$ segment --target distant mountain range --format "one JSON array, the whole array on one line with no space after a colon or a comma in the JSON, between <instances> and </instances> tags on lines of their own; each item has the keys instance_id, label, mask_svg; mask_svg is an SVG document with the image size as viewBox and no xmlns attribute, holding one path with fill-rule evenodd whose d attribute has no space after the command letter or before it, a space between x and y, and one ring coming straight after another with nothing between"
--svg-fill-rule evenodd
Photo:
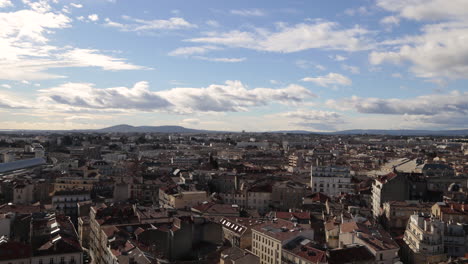
<instances>
[{"instance_id":1,"label":"distant mountain range","mask_svg":"<svg viewBox=\"0 0 468 264\"><path fill-rule=\"evenodd\" d=\"M214 132L216 131L200 130L187 128L180 126L134 126L124 124L108 127L101 129L95 130L96 132L109 133L199 133Z\"/></svg>"},{"instance_id":2,"label":"distant mountain range","mask_svg":"<svg viewBox=\"0 0 468 264\"><path fill-rule=\"evenodd\" d=\"M306 134L339 135L362 135L366 134L371 135L411 136L468 136L468 129L460 130L385 130L363 129L357 129L355 130L347 130L331 132L316 132L304 130L292 130L270 131L266 131L261 133L273 133ZM204 130L187 128L180 126L133 126L125 124L118 125L94 130L19 130L12 129L0 130L0 132L22 132L26 133L39 132L87 132L110 133L210 133L233 132L231 131L224 131Z\"/></svg>"},{"instance_id":3,"label":"distant mountain range","mask_svg":"<svg viewBox=\"0 0 468 264\"><path fill-rule=\"evenodd\" d=\"M347 130L331 132L315 132L304 130L293 130L271 131L266 131L263 133L279 133L302 134L315 134L338 135L362 135L366 134L373 135L411 136L423 136L427 135L440 136L468 136L468 129L462 130L439 130L441 131L433 130L384 130L362 129L358 129L354 130ZM109 127L96 130L96 132L109 133L215 133L221 131L204 130L192 129L179 126L141 126L119 125Z\"/></svg>"},{"instance_id":4,"label":"distant mountain range","mask_svg":"<svg viewBox=\"0 0 468 264\"><path fill-rule=\"evenodd\" d=\"M323 134L346 135L361 135L365 134L376 135L382 135L403 136L430 136L428 135L435 136L468 136L468 129L458 130L385 130L363 129L358 129L354 130L347 130L325 133Z\"/></svg>"}]
</instances>

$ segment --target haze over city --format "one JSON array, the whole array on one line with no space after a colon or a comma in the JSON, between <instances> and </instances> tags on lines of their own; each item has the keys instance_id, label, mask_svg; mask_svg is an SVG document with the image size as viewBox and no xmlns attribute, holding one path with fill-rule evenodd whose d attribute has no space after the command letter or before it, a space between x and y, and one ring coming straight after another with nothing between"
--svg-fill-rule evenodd
<instances>
[{"instance_id":1,"label":"haze over city","mask_svg":"<svg viewBox=\"0 0 468 264\"><path fill-rule=\"evenodd\" d=\"M467 88L468 50L466 43L468 32L468 2L435 0L289 1L146 1L103 0L64 1L0 0L0 129L96 129L118 124L141 125L179 125L190 128L231 131L262 131L287 130L331 131L360 128L369 129L462 129L468 127L468 92Z\"/></svg>"}]
</instances>

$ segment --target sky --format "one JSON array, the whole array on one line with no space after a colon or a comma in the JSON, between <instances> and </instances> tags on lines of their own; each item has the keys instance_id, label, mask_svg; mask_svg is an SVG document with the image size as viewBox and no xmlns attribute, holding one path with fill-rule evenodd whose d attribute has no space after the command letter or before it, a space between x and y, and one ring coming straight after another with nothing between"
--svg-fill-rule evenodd
<instances>
[{"instance_id":1,"label":"sky","mask_svg":"<svg viewBox=\"0 0 468 264\"><path fill-rule=\"evenodd\" d=\"M468 0L287 0L242 0L230 1L208 0L195 1L185 0L0 0L0 129L68 129L101 128L118 124L143 125L179 125L191 128L239 131L308 130L313 131L331 131L351 129L468 129Z\"/></svg>"}]
</instances>

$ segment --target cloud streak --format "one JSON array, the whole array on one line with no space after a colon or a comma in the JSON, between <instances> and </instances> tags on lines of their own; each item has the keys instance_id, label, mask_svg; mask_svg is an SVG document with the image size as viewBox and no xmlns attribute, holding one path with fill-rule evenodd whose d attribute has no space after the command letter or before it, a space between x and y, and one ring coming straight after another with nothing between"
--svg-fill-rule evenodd
<instances>
[{"instance_id":1,"label":"cloud streak","mask_svg":"<svg viewBox=\"0 0 468 264\"><path fill-rule=\"evenodd\" d=\"M290 26L279 24L276 31L271 31L261 28L256 28L252 31L244 31L234 30L227 32L208 32L203 37L187 39L188 42L201 43L237 48L243 48L262 51L285 53L289 53L312 49L322 49L352 51L367 50L372 46L371 42L367 37L371 32L358 26L346 29L342 29L337 23L329 22L318 22L316 23L302 23Z\"/></svg>"},{"instance_id":2,"label":"cloud streak","mask_svg":"<svg viewBox=\"0 0 468 264\"><path fill-rule=\"evenodd\" d=\"M69 83L56 87L39 90L39 99L41 103L65 109L75 108L75 110L86 109L117 110L131 109L142 111L163 111L182 114L201 112L236 112L247 111L253 107L265 106L272 103L289 104L298 104L309 98L317 96L304 87L292 84L284 88L277 89L267 88L259 88L249 89L239 81L226 81L225 85L213 84L203 88L176 88L160 91L150 91L148 82L138 82L132 88L118 87L99 89L88 83Z\"/></svg>"}]
</instances>

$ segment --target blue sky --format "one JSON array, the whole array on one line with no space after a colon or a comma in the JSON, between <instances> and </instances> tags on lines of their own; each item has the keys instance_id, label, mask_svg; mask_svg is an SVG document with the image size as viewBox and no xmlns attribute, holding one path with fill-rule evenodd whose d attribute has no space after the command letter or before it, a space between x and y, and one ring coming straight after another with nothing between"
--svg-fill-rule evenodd
<instances>
[{"instance_id":1,"label":"blue sky","mask_svg":"<svg viewBox=\"0 0 468 264\"><path fill-rule=\"evenodd\" d=\"M0 129L63 129L96 128L125 123L133 125L180 125L192 128L259 131L300 129L322 131L362 128L377 129L451 129L468 128L468 44L468 0L375 0L345 1L339 0L289 1L83 0L0 0Z\"/></svg>"}]
</instances>

